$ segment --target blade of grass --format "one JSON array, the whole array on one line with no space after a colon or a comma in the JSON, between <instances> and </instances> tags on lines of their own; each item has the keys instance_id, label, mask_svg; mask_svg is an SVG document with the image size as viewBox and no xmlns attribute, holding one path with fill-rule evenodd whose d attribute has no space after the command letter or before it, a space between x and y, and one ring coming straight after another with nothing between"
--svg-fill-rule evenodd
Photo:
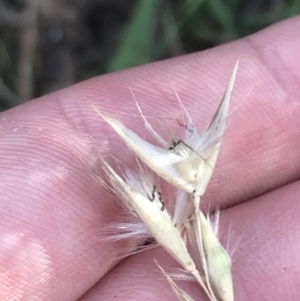
<instances>
[{"instance_id":1,"label":"blade of grass","mask_svg":"<svg viewBox=\"0 0 300 301\"><path fill-rule=\"evenodd\" d=\"M184 13L180 15L180 18L178 22L179 24L179 26L183 26L183 24L197 12L205 2L205 0L186 0L182 6L183 6L183 11Z\"/></svg>"},{"instance_id":2,"label":"blade of grass","mask_svg":"<svg viewBox=\"0 0 300 301\"><path fill-rule=\"evenodd\" d=\"M235 27L234 26L234 13L229 5L224 2L221 0L211 0L206 2L208 6L211 11L211 15L213 15L215 20L221 25L224 30L230 31L234 31Z\"/></svg>"},{"instance_id":3,"label":"blade of grass","mask_svg":"<svg viewBox=\"0 0 300 301\"><path fill-rule=\"evenodd\" d=\"M131 19L126 28L121 42L116 53L112 58L108 66L108 71L110 72L131 67L151 61L152 46L153 47L154 30L156 26L156 17L158 0L140 0L138 2Z\"/></svg>"},{"instance_id":4,"label":"blade of grass","mask_svg":"<svg viewBox=\"0 0 300 301\"><path fill-rule=\"evenodd\" d=\"M182 29L188 20L194 16L200 10L202 6L205 2L205 0L186 0L183 4L179 5L173 5L169 3L173 7L174 13L171 22L168 26L167 31L165 30L163 35L160 36L156 45L154 52L154 60L159 59L165 53L166 49L170 48L172 41L176 40L180 42L180 33ZM162 6L163 10L166 6ZM162 16L164 13L162 11Z\"/></svg>"}]
</instances>

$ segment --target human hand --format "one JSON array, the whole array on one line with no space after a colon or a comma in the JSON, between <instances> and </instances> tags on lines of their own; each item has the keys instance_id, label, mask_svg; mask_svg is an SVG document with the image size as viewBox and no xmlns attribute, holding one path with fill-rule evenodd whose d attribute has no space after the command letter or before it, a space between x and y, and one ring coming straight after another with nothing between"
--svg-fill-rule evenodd
<instances>
[{"instance_id":1,"label":"human hand","mask_svg":"<svg viewBox=\"0 0 300 301\"><path fill-rule=\"evenodd\" d=\"M101 231L116 218L116 200L105 192L95 175L100 172L98 156L106 157L110 152L128 165L135 159L123 143L89 106L90 101L141 134L145 130L141 118L132 116L137 111L128 86L132 89L146 116L167 116L176 122L180 110L170 83L174 85L183 102L192 114L198 103L198 123L207 124L215 111L224 91L236 58L240 56L240 65L231 103L231 110L237 109L230 115L217 167L203 202L212 207L221 206L226 208L222 214L222 232L231 247L238 243L232 259L236 300L297 300L300 264L298 257L300 239L299 202L300 134L299 84L300 80L300 17L276 25L251 37L207 51L96 78L30 102L0 114L0 168L1 186L0 209L0 300L62 300L67 301L124 300L175 300L174 294L154 263L154 257L168 272L168 267L177 266L167 254L158 248L136 254L116 264L117 250L134 248L133 242L111 243L101 238ZM180 286L193 296L204 296L196 283L180 281ZM153 118L150 123L164 125L164 121Z\"/></svg>"}]
</instances>

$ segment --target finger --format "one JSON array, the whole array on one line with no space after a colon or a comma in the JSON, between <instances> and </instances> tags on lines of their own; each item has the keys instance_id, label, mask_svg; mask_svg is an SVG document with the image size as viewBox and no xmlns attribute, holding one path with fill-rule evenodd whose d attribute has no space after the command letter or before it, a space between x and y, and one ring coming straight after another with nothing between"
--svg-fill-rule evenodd
<instances>
[{"instance_id":1,"label":"finger","mask_svg":"<svg viewBox=\"0 0 300 301\"><path fill-rule=\"evenodd\" d=\"M296 182L267 194L256 199L225 210L221 217L221 233L226 236L224 245L229 244L229 252L235 251L232 256L235 299L247 301L256 300L271 300L275 301L288 300L297 300L299 288L298 273L300 266L298 252L300 241L300 222L298 217L300 213L299 199L300 183ZM175 296L166 280L162 280L162 275L154 262L154 258L168 271L174 273L174 261L160 248L134 255L125 260L116 267L88 293L79 301L89 301L104 300L109 300L114 297L123 300L133 301L138 300L174 300ZM197 300L208 300L195 282L178 281L178 285ZM238 243L237 247L231 248ZM179 270L175 271L178 275Z\"/></svg>"},{"instance_id":2,"label":"finger","mask_svg":"<svg viewBox=\"0 0 300 301\"><path fill-rule=\"evenodd\" d=\"M74 113L72 105L65 109L59 102L60 93L34 101L1 114L0 171L1 188L0 213L0 300L9 300L17 298L24 300L76 300L104 275L115 263L117 255L114 251L116 247L125 249L133 247L133 242L123 242L113 243L103 240L103 233L105 226L113 221L117 212L115 206L115 199L108 195L99 182L97 169L98 155L86 130L78 131L73 128L79 125L71 120ZM68 92L62 92L65 96Z\"/></svg>"},{"instance_id":3,"label":"finger","mask_svg":"<svg viewBox=\"0 0 300 301\"><path fill-rule=\"evenodd\" d=\"M94 79L36 100L1 114L1 153L0 174L2 186L1 205L1 269L10 273L1 273L1 284L7 300L17 291L26 296L37 296L45 300L63 299L68 300L76 299L102 277L114 264L116 257L112 245L98 238L105 225L115 219L114 203L108 198L94 173L101 176L101 169L98 165L98 157L111 153L130 165L134 159L131 153L121 146L119 139L101 120L89 106L88 101L92 101L102 109L116 116L143 135L142 119L131 117L136 109L128 85L132 88L145 114L155 116L170 116L175 124L179 109L168 76L189 110L195 109L195 99L201 104L202 122L208 121L220 100L232 67L238 54L243 56L232 107L238 104L237 96L246 94L254 85L257 92L240 106L236 113L230 118L226 137L213 184L207 198L213 202L239 201L298 178L298 143L296 126L299 112L296 101L297 88L291 92L275 85L276 81L270 71L256 58L261 52L268 53L259 42L270 36L269 48L276 49L276 55L289 52L289 62L281 62L270 55L267 65L291 71L289 82L295 82L297 69L291 62L297 60L299 39L298 27L299 17L258 34L250 39L252 44L257 43L257 52L249 48L249 40L243 40L206 52L150 65ZM276 140L267 140L271 135L278 135ZM263 144L260 138L263 132ZM279 42L274 37L281 37ZM289 106L281 104L288 102Z\"/></svg>"}]
</instances>

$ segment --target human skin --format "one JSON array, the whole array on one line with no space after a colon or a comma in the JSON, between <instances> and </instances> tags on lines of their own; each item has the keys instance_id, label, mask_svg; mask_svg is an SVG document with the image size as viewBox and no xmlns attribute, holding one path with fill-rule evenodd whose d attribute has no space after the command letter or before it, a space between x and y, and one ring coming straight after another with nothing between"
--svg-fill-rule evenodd
<instances>
[{"instance_id":1,"label":"human skin","mask_svg":"<svg viewBox=\"0 0 300 301\"><path fill-rule=\"evenodd\" d=\"M0 300L86 301L105 300L176 300L174 294L154 263L154 257L168 272L179 266L161 248L154 248L121 260L117 250L134 250L134 241L112 243L102 238L105 227L119 218L117 200L106 192L98 177L103 178L100 156L113 163L112 154L129 166L133 165L134 156L114 132L91 108L90 101L141 135L145 135L145 130L129 88L133 91L144 113L153 125L165 130L176 124L181 115L180 107L174 95L172 84L199 126L207 124L212 117L220 101L236 59L241 58L231 104L231 110L220 155L214 175L203 200L203 206L224 208L221 220L222 241L229 246L233 262L234 286L236 300L299 300L300 261L299 257L300 237L300 186L298 181L300 174L300 16L274 25L252 36L213 49L95 78L32 101L2 113L0 119ZM199 287L194 282L177 282L197 300L207 300Z\"/></svg>"}]
</instances>

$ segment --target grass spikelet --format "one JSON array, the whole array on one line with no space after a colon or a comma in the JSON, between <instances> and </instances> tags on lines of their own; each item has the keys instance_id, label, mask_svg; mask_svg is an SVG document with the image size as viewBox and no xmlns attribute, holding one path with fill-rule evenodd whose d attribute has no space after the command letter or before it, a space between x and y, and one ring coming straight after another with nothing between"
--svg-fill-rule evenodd
<instances>
[{"instance_id":1,"label":"grass spikelet","mask_svg":"<svg viewBox=\"0 0 300 301\"><path fill-rule=\"evenodd\" d=\"M154 199L145 198L138 190L136 190L127 183L104 161L102 161L107 171L107 174L113 186L119 194L120 198L125 200L128 204L127 206L136 214L137 214L142 221L147 226L148 230L159 244L164 247L166 251L197 279L200 284L203 284L202 279L191 256L188 251L184 241L179 232L174 225L171 218L164 207L162 207L157 203L161 203L159 192L157 195L153 194Z\"/></svg>"},{"instance_id":2,"label":"grass spikelet","mask_svg":"<svg viewBox=\"0 0 300 301\"><path fill-rule=\"evenodd\" d=\"M228 254L219 241L210 225L201 211L200 210L199 216L201 227L203 248L209 277L209 280L215 294L219 298L224 301L233 301L233 289L231 269L231 260Z\"/></svg>"},{"instance_id":3,"label":"grass spikelet","mask_svg":"<svg viewBox=\"0 0 300 301\"><path fill-rule=\"evenodd\" d=\"M160 146L153 145L140 137L130 129L92 105L93 109L108 123L140 160L159 176L167 182L178 189L177 197L174 210L168 210L163 197L151 172L140 163L138 172L127 169L122 177L118 175L110 165L103 160L103 168L108 179L111 187L132 217L129 223L123 222L115 225L115 229L119 229L120 233L115 235L115 239L147 236L152 237L188 272L196 279L211 301L234 301L233 286L231 267L231 258L218 240L218 214L215 219L217 225L200 211L200 199L205 192L216 165L222 142L233 87L237 72L238 64L237 60L222 100L210 124L206 130L199 134L190 116L177 95L178 99L187 118L187 122L185 136L181 139L173 138L177 135L172 135L171 141L165 141L152 127L143 114L138 104L138 109L144 121L146 129L153 135ZM162 267L157 264L180 301L194 301L188 294L178 287Z\"/></svg>"}]
</instances>

